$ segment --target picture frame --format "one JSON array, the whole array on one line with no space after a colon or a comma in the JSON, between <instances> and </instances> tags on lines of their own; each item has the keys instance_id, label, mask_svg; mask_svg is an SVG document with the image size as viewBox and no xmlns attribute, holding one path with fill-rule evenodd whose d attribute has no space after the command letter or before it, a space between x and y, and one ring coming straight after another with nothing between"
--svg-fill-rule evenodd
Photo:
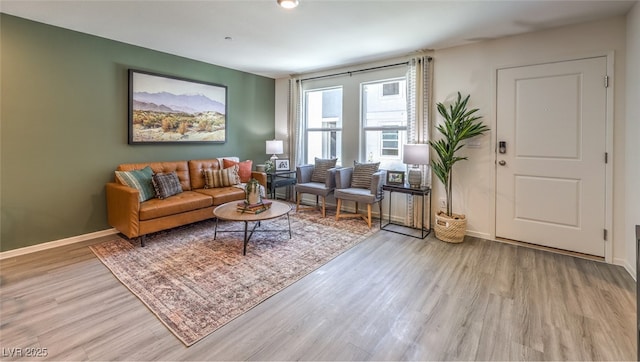
<instances>
[{"instance_id":1,"label":"picture frame","mask_svg":"<svg viewBox=\"0 0 640 362\"><path fill-rule=\"evenodd\" d=\"M289 160L287 159L276 159L275 162L276 167L276 171L281 171L290 170Z\"/></svg>"},{"instance_id":2,"label":"picture frame","mask_svg":"<svg viewBox=\"0 0 640 362\"><path fill-rule=\"evenodd\" d=\"M218 84L165 75L133 69L128 69L128 144L206 144L225 143L227 139L228 93L227 86Z\"/></svg>"},{"instance_id":3,"label":"picture frame","mask_svg":"<svg viewBox=\"0 0 640 362\"><path fill-rule=\"evenodd\" d=\"M390 185L404 185L405 181L405 172L403 171L387 171L387 178L386 183Z\"/></svg>"}]
</instances>

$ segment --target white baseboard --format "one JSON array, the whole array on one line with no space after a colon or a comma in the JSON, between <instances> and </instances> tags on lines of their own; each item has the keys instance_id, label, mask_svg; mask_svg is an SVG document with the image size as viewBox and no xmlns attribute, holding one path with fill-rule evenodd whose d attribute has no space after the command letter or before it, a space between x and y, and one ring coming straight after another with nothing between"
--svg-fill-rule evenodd
<instances>
[{"instance_id":1,"label":"white baseboard","mask_svg":"<svg viewBox=\"0 0 640 362\"><path fill-rule=\"evenodd\" d=\"M114 235L119 232L115 229L106 230L90 233L44 243L39 244L3 252L0 252L0 260L6 259L19 256L63 246L81 242L105 236Z\"/></svg>"},{"instance_id":2,"label":"white baseboard","mask_svg":"<svg viewBox=\"0 0 640 362\"><path fill-rule=\"evenodd\" d=\"M494 241L496 240L489 235L491 234L475 231L471 230L467 230L465 234L469 236L470 236L487 240Z\"/></svg>"},{"instance_id":3,"label":"white baseboard","mask_svg":"<svg viewBox=\"0 0 640 362\"><path fill-rule=\"evenodd\" d=\"M614 258L613 263L615 265L621 266L630 274L633 279L637 281L636 276L636 268L629 264L627 260L618 258Z\"/></svg>"}]
</instances>

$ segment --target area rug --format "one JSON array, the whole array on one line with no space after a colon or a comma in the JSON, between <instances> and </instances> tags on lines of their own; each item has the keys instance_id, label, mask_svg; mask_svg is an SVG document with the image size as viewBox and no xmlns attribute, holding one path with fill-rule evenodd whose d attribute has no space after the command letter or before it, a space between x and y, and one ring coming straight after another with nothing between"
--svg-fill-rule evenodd
<instances>
[{"instance_id":1,"label":"area rug","mask_svg":"<svg viewBox=\"0 0 640 362\"><path fill-rule=\"evenodd\" d=\"M90 247L93 252L129 290L135 294L187 347L191 345L313 271L360 242L377 231L377 227L369 229L363 220L347 219L336 222L333 217L321 218L320 213L308 212L295 214L292 210L290 218L292 234L291 239L288 232L255 232L249 243L246 256L242 255L242 232L220 232L226 230L243 230L244 223L238 222L220 222L216 241L214 237L215 221L209 220L147 236L145 248L119 237ZM287 230L287 217L262 222L258 230Z\"/></svg>"}]
</instances>

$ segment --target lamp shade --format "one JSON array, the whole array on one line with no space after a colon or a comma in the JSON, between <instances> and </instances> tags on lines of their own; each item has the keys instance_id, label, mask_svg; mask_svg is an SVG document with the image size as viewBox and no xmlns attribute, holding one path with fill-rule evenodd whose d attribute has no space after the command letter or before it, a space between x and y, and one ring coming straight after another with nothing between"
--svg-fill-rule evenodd
<instances>
[{"instance_id":1,"label":"lamp shade","mask_svg":"<svg viewBox=\"0 0 640 362\"><path fill-rule=\"evenodd\" d=\"M266 153L275 155L276 154L282 154L283 152L283 141L281 140L267 140L266 143Z\"/></svg>"},{"instance_id":2,"label":"lamp shade","mask_svg":"<svg viewBox=\"0 0 640 362\"><path fill-rule=\"evenodd\" d=\"M429 144L405 144L403 148L403 163L407 164L418 165L425 165L429 164Z\"/></svg>"}]
</instances>

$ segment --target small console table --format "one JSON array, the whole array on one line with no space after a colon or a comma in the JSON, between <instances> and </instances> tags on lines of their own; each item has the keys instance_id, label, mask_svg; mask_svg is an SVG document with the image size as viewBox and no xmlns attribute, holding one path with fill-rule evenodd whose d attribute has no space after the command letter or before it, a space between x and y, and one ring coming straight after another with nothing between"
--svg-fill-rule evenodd
<instances>
[{"instance_id":1,"label":"small console table","mask_svg":"<svg viewBox=\"0 0 640 362\"><path fill-rule=\"evenodd\" d=\"M392 185L386 184L382 186L384 191L389 191L389 216L387 224L383 225L381 229L416 238L423 239L431 233L431 188L427 186L417 188L413 188L407 185ZM421 196L421 227L419 228L407 226L402 224L394 223L391 220L391 216L392 196L394 192L398 193L407 194L414 196ZM406 233L389 228L389 225L394 225L409 229L420 230L420 236L416 236L415 234ZM428 209L429 217L429 228L425 228L425 211L424 202L427 195L429 198L429 211Z\"/></svg>"},{"instance_id":2,"label":"small console table","mask_svg":"<svg viewBox=\"0 0 640 362\"><path fill-rule=\"evenodd\" d=\"M277 188L294 185L296 184L296 170L284 170L286 171L281 171L267 172L267 186L271 199L275 199L275 193ZM288 196L288 191L287 194L287 199L291 199Z\"/></svg>"}]
</instances>

